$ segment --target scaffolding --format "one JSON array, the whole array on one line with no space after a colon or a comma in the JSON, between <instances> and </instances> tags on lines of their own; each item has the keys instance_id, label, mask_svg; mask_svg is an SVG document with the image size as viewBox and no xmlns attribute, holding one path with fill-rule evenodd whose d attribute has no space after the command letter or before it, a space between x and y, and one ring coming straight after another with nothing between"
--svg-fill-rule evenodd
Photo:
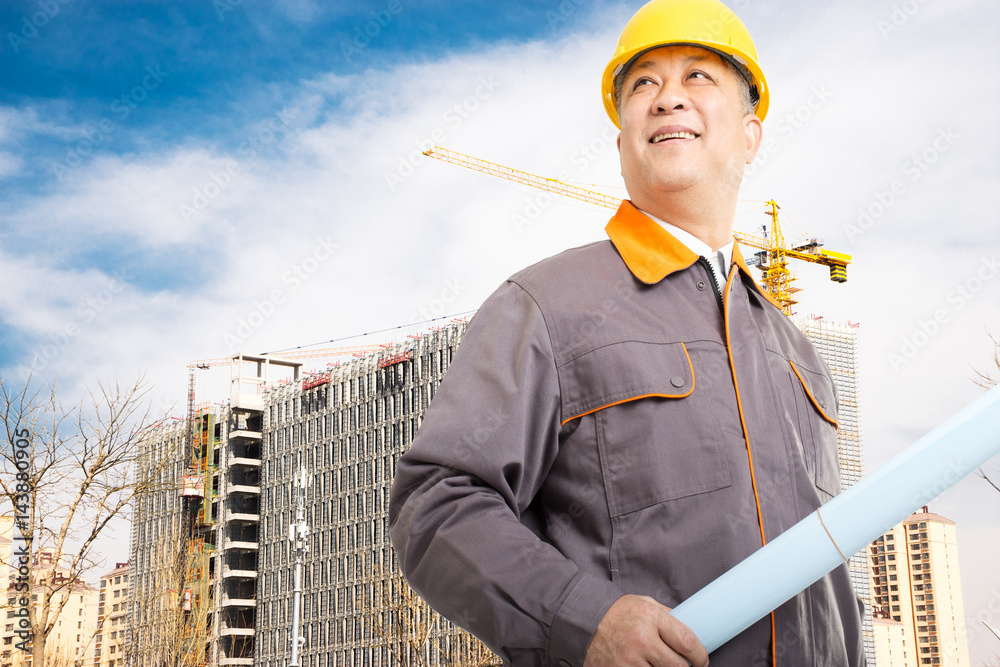
<instances>
[{"instance_id":1,"label":"scaffolding","mask_svg":"<svg viewBox=\"0 0 1000 667\"><path fill-rule=\"evenodd\" d=\"M216 416L207 402L191 409L188 429L188 465L180 493L185 507L184 516L187 523L187 568L183 604L185 614L184 635L184 648L185 664L194 667L202 667L208 664L214 617L212 606L212 594L215 542L214 522L217 481L216 476L219 433Z\"/></svg>"}]
</instances>

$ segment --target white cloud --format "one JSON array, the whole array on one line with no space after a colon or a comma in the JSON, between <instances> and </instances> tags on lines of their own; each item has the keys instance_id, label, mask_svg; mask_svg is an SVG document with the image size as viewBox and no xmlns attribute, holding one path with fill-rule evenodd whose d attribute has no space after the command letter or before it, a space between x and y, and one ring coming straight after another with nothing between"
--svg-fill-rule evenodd
<instances>
[{"instance_id":1,"label":"white cloud","mask_svg":"<svg viewBox=\"0 0 1000 667\"><path fill-rule=\"evenodd\" d=\"M80 129L69 126L62 122L61 115L63 111L63 105L56 103L47 103L36 106L28 106L21 108L6 106L0 106L0 142L9 143L22 136L36 134L55 137L60 139L67 140L80 136ZM55 116L60 117L57 121L45 117Z\"/></svg>"},{"instance_id":2,"label":"white cloud","mask_svg":"<svg viewBox=\"0 0 1000 667\"><path fill-rule=\"evenodd\" d=\"M6 152L0 151L0 179L12 174L16 173L23 167L23 160L18 156Z\"/></svg>"}]
</instances>

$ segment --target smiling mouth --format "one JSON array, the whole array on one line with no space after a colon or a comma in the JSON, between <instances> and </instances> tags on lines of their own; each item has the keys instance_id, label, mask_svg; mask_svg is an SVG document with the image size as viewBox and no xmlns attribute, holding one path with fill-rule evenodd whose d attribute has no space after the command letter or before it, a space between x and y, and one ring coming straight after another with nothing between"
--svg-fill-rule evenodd
<instances>
[{"instance_id":1,"label":"smiling mouth","mask_svg":"<svg viewBox=\"0 0 1000 667\"><path fill-rule=\"evenodd\" d=\"M689 132L673 132L669 133L665 133L657 135L650 139L650 143L656 144L671 139L696 139L699 135Z\"/></svg>"}]
</instances>

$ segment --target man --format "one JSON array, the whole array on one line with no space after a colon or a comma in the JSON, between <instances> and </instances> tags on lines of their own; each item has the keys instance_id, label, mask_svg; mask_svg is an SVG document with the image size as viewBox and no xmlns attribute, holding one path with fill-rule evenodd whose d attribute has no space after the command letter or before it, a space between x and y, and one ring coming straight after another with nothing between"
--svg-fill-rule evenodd
<instances>
[{"instance_id":1,"label":"man","mask_svg":"<svg viewBox=\"0 0 1000 667\"><path fill-rule=\"evenodd\" d=\"M621 131L618 143L629 198L606 226L610 240L570 250L515 274L484 303L470 327L410 450L399 462L390 504L390 530L403 572L413 587L441 613L471 630L512 665L708 665L706 650L668 611L837 493L836 392L827 367L809 343L756 285L731 237L739 185L760 144L769 93L744 24L717 0L653 0L629 20L603 80L605 107ZM712 653L712 665L863 665L858 602L842 566Z\"/></svg>"}]
</instances>

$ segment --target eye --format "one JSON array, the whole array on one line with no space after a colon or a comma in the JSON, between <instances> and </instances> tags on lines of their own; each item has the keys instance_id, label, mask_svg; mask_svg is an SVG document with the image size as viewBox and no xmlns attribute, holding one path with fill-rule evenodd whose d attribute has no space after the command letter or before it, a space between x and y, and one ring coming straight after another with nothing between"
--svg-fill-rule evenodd
<instances>
[{"instance_id":1,"label":"eye","mask_svg":"<svg viewBox=\"0 0 1000 667\"><path fill-rule=\"evenodd\" d=\"M646 76L642 76L637 78L632 87L633 92L643 85L656 83L650 77Z\"/></svg>"},{"instance_id":2,"label":"eye","mask_svg":"<svg viewBox=\"0 0 1000 667\"><path fill-rule=\"evenodd\" d=\"M689 73L688 78L695 78L709 80L713 79L706 73L699 70L695 70Z\"/></svg>"}]
</instances>

